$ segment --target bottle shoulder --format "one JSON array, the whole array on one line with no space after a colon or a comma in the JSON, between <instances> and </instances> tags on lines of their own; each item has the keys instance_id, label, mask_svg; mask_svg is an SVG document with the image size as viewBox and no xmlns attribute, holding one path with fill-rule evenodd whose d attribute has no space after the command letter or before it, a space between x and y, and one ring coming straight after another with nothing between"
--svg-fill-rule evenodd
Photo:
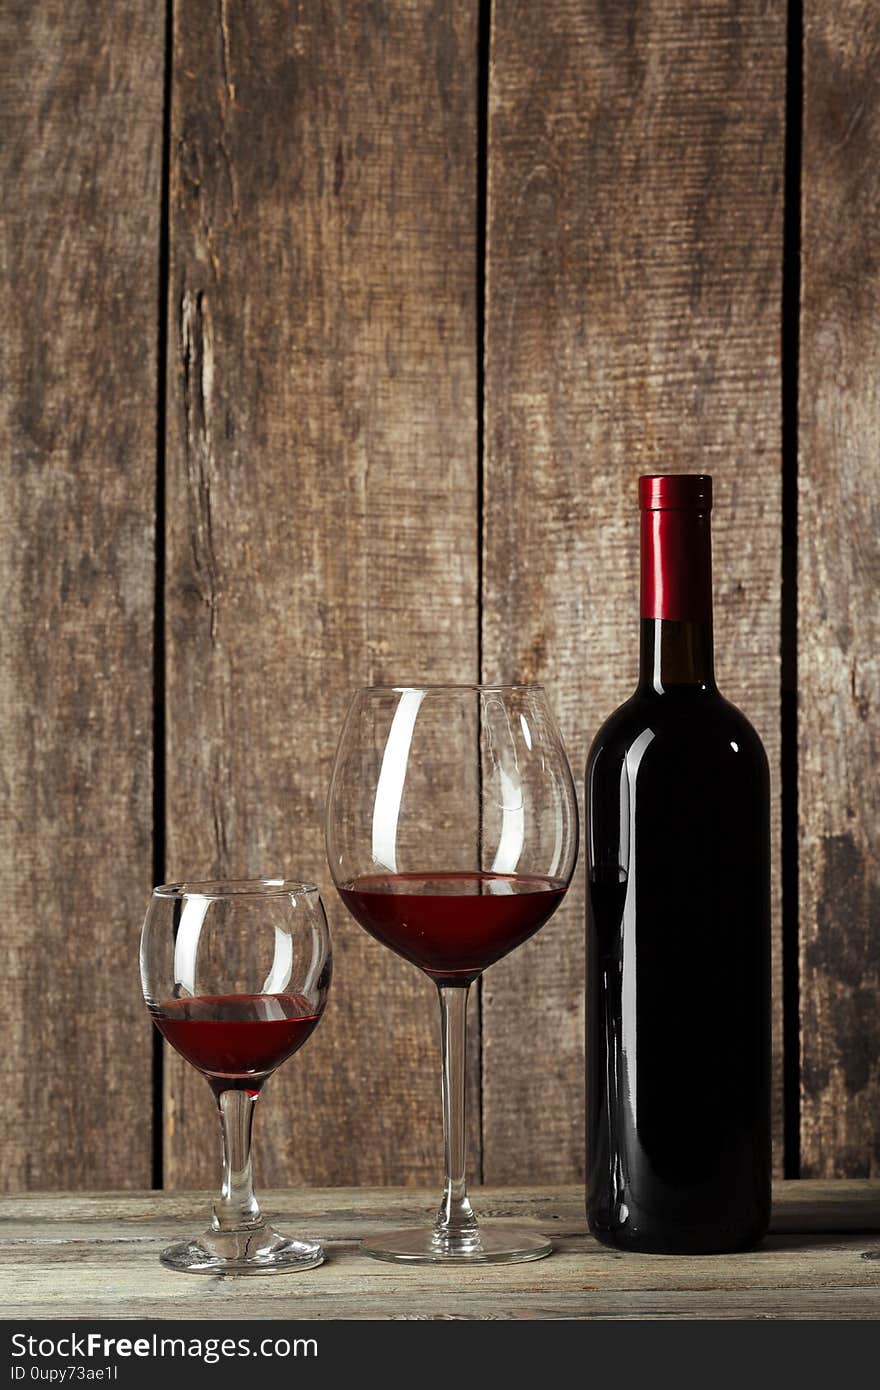
<instances>
[{"instance_id":1,"label":"bottle shoulder","mask_svg":"<svg viewBox=\"0 0 880 1390\"><path fill-rule=\"evenodd\" d=\"M677 690L659 694L639 689L608 717L595 735L587 760L588 772L600 762L619 762L632 750L645 742L649 735L652 744L667 747L694 757L721 744L736 747L732 750L769 771L765 750L759 736L745 714L716 690Z\"/></svg>"}]
</instances>

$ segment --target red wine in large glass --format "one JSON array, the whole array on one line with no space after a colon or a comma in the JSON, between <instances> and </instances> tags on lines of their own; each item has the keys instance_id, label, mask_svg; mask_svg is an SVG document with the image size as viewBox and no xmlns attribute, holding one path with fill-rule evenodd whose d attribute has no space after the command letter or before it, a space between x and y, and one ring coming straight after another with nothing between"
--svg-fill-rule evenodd
<instances>
[{"instance_id":1,"label":"red wine in large glass","mask_svg":"<svg viewBox=\"0 0 880 1390\"><path fill-rule=\"evenodd\" d=\"M700 474L641 478L642 574L641 674L636 692L599 730L589 756L586 781L588 868L588 1221L597 1238L618 1248L662 1253L708 1253L752 1248L767 1231L770 1203L770 952L769 773L761 741L742 713L720 695L714 680L710 564L711 479Z\"/></svg>"},{"instance_id":2,"label":"red wine in large glass","mask_svg":"<svg viewBox=\"0 0 880 1390\"><path fill-rule=\"evenodd\" d=\"M164 1001L153 1014L155 1023L168 1041L187 1061L207 1075L209 1081L220 1080L224 1089L259 1089L269 1074L303 1045L318 1022L318 1014L305 998L283 994L245 995L190 997Z\"/></svg>"},{"instance_id":3,"label":"red wine in large glass","mask_svg":"<svg viewBox=\"0 0 880 1390\"><path fill-rule=\"evenodd\" d=\"M550 919L564 896L566 885L560 880L538 876L479 872L436 872L428 874L365 875L340 886L339 891L349 911L369 933L425 972L440 985L469 985L483 970L526 940Z\"/></svg>"}]
</instances>

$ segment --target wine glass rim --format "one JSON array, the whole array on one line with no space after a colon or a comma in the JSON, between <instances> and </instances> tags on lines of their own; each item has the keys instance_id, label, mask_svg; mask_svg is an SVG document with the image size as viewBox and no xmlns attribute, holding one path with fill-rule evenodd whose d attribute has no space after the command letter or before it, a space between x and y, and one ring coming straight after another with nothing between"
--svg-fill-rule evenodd
<instances>
[{"instance_id":1,"label":"wine glass rim","mask_svg":"<svg viewBox=\"0 0 880 1390\"><path fill-rule=\"evenodd\" d=\"M153 888L153 897L178 899L199 898L218 900L229 898L250 897L256 898L302 896L318 896L318 886L305 880L265 879L194 880L158 885Z\"/></svg>"},{"instance_id":2,"label":"wine glass rim","mask_svg":"<svg viewBox=\"0 0 880 1390\"><path fill-rule=\"evenodd\" d=\"M413 684L371 685L360 687L358 693L364 694L417 692L422 693L467 691L481 693L524 692L543 692L545 688L542 683L478 683L461 682L457 683L431 683Z\"/></svg>"}]
</instances>

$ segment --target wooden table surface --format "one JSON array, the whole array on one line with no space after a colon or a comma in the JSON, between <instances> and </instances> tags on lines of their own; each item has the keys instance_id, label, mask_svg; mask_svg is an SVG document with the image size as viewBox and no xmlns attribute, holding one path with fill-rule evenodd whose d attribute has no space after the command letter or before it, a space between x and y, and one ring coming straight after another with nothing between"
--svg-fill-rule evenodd
<instances>
[{"instance_id":1,"label":"wooden table surface","mask_svg":"<svg viewBox=\"0 0 880 1390\"><path fill-rule=\"evenodd\" d=\"M166 1270L157 1261L162 1245L204 1228L211 1198L204 1193L25 1194L0 1197L0 1306L3 1318L410 1319L453 1318L880 1318L880 1181L821 1182L780 1182L775 1191L773 1230L762 1248L749 1254L696 1258L628 1255L602 1247L586 1234L580 1188L478 1189L474 1195L478 1214L517 1217L553 1237L555 1253L541 1262L465 1270L394 1266L361 1256L356 1245L365 1233L423 1220L434 1210L436 1194L412 1189L334 1189L266 1192L261 1199L265 1212L285 1231L320 1238L328 1255L323 1267L306 1273L248 1278L180 1275Z\"/></svg>"}]
</instances>

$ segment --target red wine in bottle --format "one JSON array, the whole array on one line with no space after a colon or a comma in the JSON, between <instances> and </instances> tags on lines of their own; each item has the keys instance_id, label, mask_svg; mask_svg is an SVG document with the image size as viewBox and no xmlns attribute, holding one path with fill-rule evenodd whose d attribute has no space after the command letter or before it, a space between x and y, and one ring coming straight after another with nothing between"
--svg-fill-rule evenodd
<instances>
[{"instance_id":1,"label":"red wine in bottle","mask_svg":"<svg viewBox=\"0 0 880 1390\"><path fill-rule=\"evenodd\" d=\"M669 1253L710 1253L751 1248L767 1231L770 1202L770 1116L769 771L761 741L744 716L718 693L713 670L710 540L711 479L700 474L641 478L641 671L636 693L600 728L589 754L586 779L588 868L588 1154L587 1219L597 1239L624 1250Z\"/></svg>"}]
</instances>

